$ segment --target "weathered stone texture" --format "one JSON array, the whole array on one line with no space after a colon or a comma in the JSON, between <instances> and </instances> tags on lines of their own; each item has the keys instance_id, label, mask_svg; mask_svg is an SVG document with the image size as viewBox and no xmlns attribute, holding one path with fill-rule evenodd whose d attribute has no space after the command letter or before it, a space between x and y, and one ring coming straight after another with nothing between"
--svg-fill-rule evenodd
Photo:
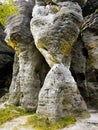
<instances>
[{"instance_id":1,"label":"weathered stone texture","mask_svg":"<svg viewBox=\"0 0 98 130\"><path fill-rule=\"evenodd\" d=\"M43 5L52 4L50 3L54 4L58 4L60 2L66 2L67 1L76 2L80 5L83 6L85 4L86 0L36 0L36 4Z\"/></svg>"},{"instance_id":2,"label":"weathered stone texture","mask_svg":"<svg viewBox=\"0 0 98 130\"><path fill-rule=\"evenodd\" d=\"M88 53L88 57L86 63L87 64L86 73L87 86L89 97L90 104L98 108L98 85L97 87L98 81L98 13L95 13L90 16L86 17L86 18L83 25L82 34L82 40L84 41L85 45L86 48Z\"/></svg>"},{"instance_id":3,"label":"weathered stone texture","mask_svg":"<svg viewBox=\"0 0 98 130\"><path fill-rule=\"evenodd\" d=\"M18 58L18 62L17 60L14 66L14 70L15 68L16 70L17 62L19 63L19 72L13 76L13 78L10 90L15 90L9 93L11 94L9 102L16 104L19 104L29 109L35 109L37 105L38 94L42 84L44 76L46 75L49 68L44 59L37 49L36 48L34 44L32 35L30 31L30 26L31 12L32 8L30 4L24 0L16 2L17 7L19 8L19 13L10 17L8 20L5 32L7 33L6 38L7 44L13 47L15 51ZM42 77L40 77L40 70L43 71L39 68L42 66L44 66L44 72L42 72ZM13 101L13 96L15 100Z\"/></svg>"},{"instance_id":4,"label":"weathered stone texture","mask_svg":"<svg viewBox=\"0 0 98 130\"><path fill-rule=\"evenodd\" d=\"M45 58L51 69L47 75L45 79L44 84L41 90L40 90L38 102L37 113L39 115L44 116L50 120L57 120L60 118L66 117L67 115L82 116L83 112L87 112L87 108L85 103L80 94L75 81L73 78L69 69L70 65L70 55L72 47L74 43L77 39L80 32L80 29L83 18L82 15L82 11L79 5L76 3L68 1L66 2L61 2L56 5L52 4L54 3L48 4L52 1L37 1L37 6L36 4L33 10L33 17L31 21L31 30L34 38L35 44L37 48Z\"/></svg>"},{"instance_id":5,"label":"weathered stone texture","mask_svg":"<svg viewBox=\"0 0 98 130\"><path fill-rule=\"evenodd\" d=\"M9 99L10 103L23 106L31 110L37 108L36 111L37 114L43 116L47 119L52 120L57 120L66 116L69 115L80 117L87 114L87 107L84 101L84 99L89 107L98 108L98 12L96 9L98 8L98 4L97 0L88 0L86 3L86 0L34 0L29 0L28 2L24 0L16 1L16 5L19 9L19 13L10 17L7 22L6 31L6 38L7 44L11 46L15 50L15 54L13 70L13 77L12 82L10 88L10 97ZM85 17L83 22L83 15L88 17Z\"/></svg>"},{"instance_id":6,"label":"weathered stone texture","mask_svg":"<svg viewBox=\"0 0 98 130\"><path fill-rule=\"evenodd\" d=\"M54 65L47 75L42 88L39 94L39 98L37 112L38 115L44 116L50 120L58 120L59 118L63 118L70 115L72 116L76 116L80 117L83 116L83 113L87 112L87 108L85 103L80 94L78 90L77 85L70 72L71 71L62 64L58 64Z\"/></svg>"},{"instance_id":7,"label":"weathered stone texture","mask_svg":"<svg viewBox=\"0 0 98 130\"><path fill-rule=\"evenodd\" d=\"M87 55L88 57L87 51L82 40L81 39L80 35L76 42L73 46L71 53L71 64L70 69L75 80L76 81L81 94L82 94L83 97L87 102L88 98L87 100L88 96L88 93L86 81L86 61Z\"/></svg>"},{"instance_id":8,"label":"weathered stone texture","mask_svg":"<svg viewBox=\"0 0 98 130\"><path fill-rule=\"evenodd\" d=\"M77 3L69 2L60 2L62 3L58 3L58 5L48 5L44 6L36 5L33 10L33 17L31 23L31 30L34 37L35 44L37 48L45 58L50 67L57 63L64 63L66 66L66 62L65 59L67 60L68 57L70 53L71 48L73 44L76 40L80 31L80 27L83 19L82 14L81 8L80 7Z\"/></svg>"}]
</instances>

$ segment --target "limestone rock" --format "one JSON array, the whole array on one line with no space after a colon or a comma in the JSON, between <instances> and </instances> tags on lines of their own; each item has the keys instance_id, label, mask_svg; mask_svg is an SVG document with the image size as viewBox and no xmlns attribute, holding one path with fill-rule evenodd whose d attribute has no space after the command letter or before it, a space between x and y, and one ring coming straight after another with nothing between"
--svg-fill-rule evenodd
<instances>
[{"instance_id":1,"label":"limestone rock","mask_svg":"<svg viewBox=\"0 0 98 130\"><path fill-rule=\"evenodd\" d=\"M34 44L32 35L30 31L30 22L32 9L34 5L30 6L32 5L30 3L25 1L26 0L16 1L16 5L19 9L19 13L10 17L7 22L6 30L5 31L7 35L6 34L6 38L7 44L13 47L15 51L18 58L14 64L14 69L12 83L10 89L10 100L9 100L11 103L20 105L25 107L29 109L35 109L37 105L38 94L42 84L43 84L43 79L45 78L44 76L46 75L49 68L44 59L40 53L36 48ZM41 69L40 67L43 67L44 65L44 69L43 72ZM40 72L41 70L42 72L42 75L40 75ZM15 67L17 66L18 68ZM14 99L16 100L13 100Z\"/></svg>"},{"instance_id":2,"label":"limestone rock","mask_svg":"<svg viewBox=\"0 0 98 130\"><path fill-rule=\"evenodd\" d=\"M42 5L46 5L51 3L58 4L59 2L63 2L67 1L76 2L80 5L83 6L86 1L87 0L36 0L36 4Z\"/></svg>"},{"instance_id":3,"label":"limestone rock","mask_svg":"<svg viewBox=\"0 0 98 130\"><path fill-rule=\"evenodd\" d=\"M44 5L36 5L33 10L33 17L31 21L31 30L34 38L35 44L37 48L45 58L50 67L57 63L64 63L67 67L68 65L66 62L70 54L71 49L73 44L76 40L80 31L80 27L83 19L82 14L82 12L80 6L76 3L68 1L66 2L61 2L56 5L52 4ZM46 2L44 1L39 1L42 2Z\"/></svg>"},{"instance_id":4,"label":"limestone rock","mask_svg":"<svg viewBox=\"0 0 98 130\"><path fill-rule=\"evenodd\" d=\"M12 74L12 70L13 62L14 52L12 48L8 46L7 45L4 40L5 36L4 32L4 28L0 23L0 97L3 96L3 95L6 91L4 90L7 90L8 93L8 89L10 85L11 81Z\"/></svg>"},{"instance_id":5,"label":"limestone rock","mask_svg":"<svg viewBox=\"0 0 98 130\"><path fill-rule=\"evenodd\" d=\"M44 116L50 120L58 120L59 118L63 118L69 115L77 117L79 117L83 116L83 113L87 112L87 108L85 103L80 94L78 90L77 85L70 72L68 68L67 68L62 64L57 64L55 65L54 65L47 75L42 88L39 94L39 100L38 104L37 113L39 115Z\"/></svg>"},{"instance_id":6,"label":"limestone rock","mask_svg":"<svg viewBox=\"0 0 98 130\"><path fill-rule=\"evenodd\" d=\"M89 97L88 97L90 101L90 105L92 106L92 105L96 107L94 108L98 108L98 85L97 87L98 81L98 12L95 13L87 17L86 18L83 25L82 34L82 40L84 41L86 49L87 49L88 55L87 61L86 65L87 63L86 75L87 85Z\"/></svg>"}]
</instances>

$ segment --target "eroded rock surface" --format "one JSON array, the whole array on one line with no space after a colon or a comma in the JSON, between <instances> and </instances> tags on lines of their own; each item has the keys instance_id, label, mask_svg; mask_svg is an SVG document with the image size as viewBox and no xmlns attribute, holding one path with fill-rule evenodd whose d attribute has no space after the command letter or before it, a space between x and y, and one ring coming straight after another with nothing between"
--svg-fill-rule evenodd
<instances>
[{"instance_id":1,"label":"eroded rock surface","mask_svg":"<svg viewBox=\"0 0 98 130\"><path fill-rule=\"evenodd\" d=\"M46 5L52 3L52 4L56 4L60 2L67 2L65 1L77 2L80 6L81 4L81 6L85 4L86 0L42 0L44 1L40 0L36 0L36 4L42 5Z\"/></svg>"},{"instance_id":2,"label":"eroded rock surface","mask_svg":"<svg viewBox=\"0 0 98 130\"><path fill-rule=\"evenodd\" d=\"M38 94L46 74L49 68L44 59L37 49L36 48L33 41L33 38L30 31L30 22L32 9L34 5L30 6L32 5L30 3L25 1L26 0L16 1L16 6L18 7L19 11L19 13L10 17L8 20L5 32L6 32L6 40L8 45L12 46L14 49L18 58L19 59L15 60L14 67L13 80L10 89L10 102L17 105L17 104L25 107L29 109L35 109L37 105ZM40 68L44 67L44 69L42 71Z\"/></svg>"},{"instance_id":3,"label":"eroded rock surface","mask_svg":"<svg viewBox=\"0 0 98 130\"><path fill-rule=\"evenodd\" d=\"M82 96L85 100L88 105L88 92L86 78L86 68L87 70L86 60L88 57L88 53L86 48L85 47L84 43L81 38L81 36L79 36L79 37L73 46L71 53L71 64L70 69L74 78L77 83L79 89Z\"/></svg>"},{"instance_id":4,"label":"eroded rock surface","mask_svg":"<svg viewBox=\"0 0 98 130\"><path fill-rule=\"evenodd\" d=\"M33 17L31 23L31 30L34 37L35 43L35 44L37 48L45 58L50 67L57 63L64 63L67 67L68 65L67 61L70 53L71 48L73 44L76 40L80 31L80 27L83 19L82 14L82 12L80 7L77 3L69 2L61 2L56 5L50 5L50 4L45 6L41 5L36 5L33 10ZM44 2L43 0L42 2Z\"/></svg>"},{"instance_id":5,"label":"eroded rock surface","mask_svg":"<svg viewBox=\"0 0 98 130\"><path fill-rule=\"evenodd\" d=\"M85 103L78 90L77 85L74 79L71 74L70 70L67 68L62 64L57 64L55 65L54 65L47 75L42 88L39 94L39 98L37 112L38 115L44 116L50 120L58 120L59 118L63 118L70 115L73 116L80 117L84 115L87 111L87 108Z\"/></svg>"},{"instance_id":6,"label":"eroded rock surface","mask_svg":"<svg viewBox=\"0 0 98 130\"><path fill-rule=\"evenodd\" d=\"M61 1L63 2L56 1L55 6L52 2L54 1L37 1L35 6L33 10L33 17L31 21L31 30L34 38L35 44L37 48L45 58L51 69L47 75L45 79L44 84L41 90L40 90L38 103L37 112L38 115L44 116L50 120L56 120L60 118L62 118L68 115L81 116L85 112L87 112L87 108L85 103L80 93L79 92L77 85L74 79L71 74L70 69L69 71L70 65L70 53L73 45L77 39L80 32L80 29L83 18L82 15L82 11L79 5L76 3L68 1L67 2Z\"/></svg>"},{"instance_id":7,"label":"eroded rock surface","mask_svg":"<svg viewBox=\"0 0 98 130\"><path fill-rule=\"evenodd\" d=\"M6 38L7 44L14 48L15 52L13 71L13 77L12 82L10 88L10 96L9 100L11 104L20 105L29 109L35 109L37 106L37 110L36 112L38 115L45 116L46 119L53 120L57 120L66 116L69 115L80 117L84 115L88 115L87 107L83 99L85 99L86 103L90 106L95 106L93 107L98 108L98 73L98 55L97 51L98 31L98 12L94 13L96 9L97 5L93 7L93 11L90 9L90 14L95 13L91 15L86 17L83 22L83 16L89 15L89 13L85 10L89 2L91 3L91 0L88 0L85 5L86 0L36 0L35 2L32 0L27 1L23 0L19 0L15 3L19 10L19 13L10 17L8 20L6 28ZM83 23L82 30L81 31L81 26ZM92 5L97 4L97 1ZM49 71L50 67L52 69Z\"/></svg>"},{"instance_id":8,"label":"eroded rock surface","mask_svg":"<svg viewBox=\"0 0 98 130\"><path fill-rule=\"evenodd\" d=\"M83 25L82 36L82 40L84 41L86 49L87 49L88 55L86 63L87 67L86 65L87 68L86 69L86 75L87 85L88 93L89 101L91 102L89 102L92 107L92 105L96 107L94 108L98 108L98 12L96 13L95 13L87 17L86 18Z\"/></svg>"}]
</instances>

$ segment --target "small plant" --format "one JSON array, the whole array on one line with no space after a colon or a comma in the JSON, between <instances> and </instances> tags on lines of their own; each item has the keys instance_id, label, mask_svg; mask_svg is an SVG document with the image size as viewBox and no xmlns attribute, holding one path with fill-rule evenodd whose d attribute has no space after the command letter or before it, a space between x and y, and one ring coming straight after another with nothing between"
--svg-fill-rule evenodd
<instances>
[{"instance_id":1,"label":"small plant","mask_svg":"<svg viewBox=\"0 0 98 130\"><path fill-rule=\"evenodd\" d=\"M31 126L31 127L36 129L37 130L57 130L65 127L71 124L73 124L77 121L76 120L75 118L71 116L67 116L66 118L61 119L56 122L51 122L48 120L44 118L37 117L36 115L32 115L34 116L30 116L28 119L27 123L26 124L27 126Z\"/></svg>"},{"instance_id":2,"label":"small plant","mask_svg":"<svg viewBox=\"0 0 98 130\"><path fill-rule=\"evenodd\" d=\"M4 24L5 26L6 20L10 15L15 14L19 11L18 10L17 7L13 5L13 0L5 0L4 3L0 3L0 22L3 26Z\"/></svg>"}]
</instances>

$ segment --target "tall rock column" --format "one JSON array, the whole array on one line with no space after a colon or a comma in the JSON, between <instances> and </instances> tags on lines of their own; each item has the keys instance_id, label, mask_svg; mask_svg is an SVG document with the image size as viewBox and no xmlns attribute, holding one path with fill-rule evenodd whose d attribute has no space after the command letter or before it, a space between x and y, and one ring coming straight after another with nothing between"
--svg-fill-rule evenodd
<instances>
[{"instance_id":1,"label":"tall rock column","mask_svg":"<svg viewBox=\"0 0 98 130\"><path fill-rule=\"evenodd\" d=\"M35 6L33 10L33 17L31 21L31 30L34 38L35 44L37 48L45 58L51 69L47 75L45 79L44 84L39 94L39 96L37 112L38 115L44 116L50 120L57 120L64 117L68 115L78 116L82 116L84 112L87 112L87 108L85 103L80 94L75 81L73 78L69 69L70 65L70 53L72 46L76 40L78 36L80 31L80 27L83 20L82 13L80 6L76 3L68 1L66 2L59 2L50 0L50 1L41 0L37 0Z\"/></svg>"},{"instance_id":2,"label":"tall rock column","mask_svg":"<svg viewBox=\"0 0 98 130\"><path fill-rule=\"evenodd\" d=\"M15 51L17 56L17 60L15 57L14 67L12 68L14 69L13 74L13 78L12 83L10 89L10 96L9 101L14 104L23 106L29 109L35 109L37 106L38 94L42 83L40 75L40 70L42 67L42 66L46 67L44 69L43 75L45 75L47 72L49 67L47 67L47 65L44 59L40 53L36 48L34 44L33 38L30 31L30 23L31 13L32 8L30 4L24 0L22 0L16 2L16 6L17 6L19 10L18 14L11 16L8 20L5 32L7 33L6 38L7 44L13 48L14 48Z\"/></svg>"}]
</instances>

